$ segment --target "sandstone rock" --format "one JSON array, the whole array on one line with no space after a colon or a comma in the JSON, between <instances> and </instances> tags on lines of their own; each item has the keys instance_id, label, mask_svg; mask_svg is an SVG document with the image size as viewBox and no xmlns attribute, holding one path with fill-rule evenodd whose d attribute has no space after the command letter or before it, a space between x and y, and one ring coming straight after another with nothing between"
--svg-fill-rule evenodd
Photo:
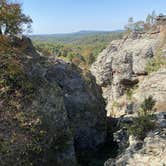
<instances>
[{"instance_id":1,"label":"sandstone rock","mask_svg":"<svg viewBox=\"0 0 166 166\"><path fill-rule=\"evenodd\" d=\"M164 112L157 112L155 113L156 117L156 121L158 126L161 128L166 128L166 111Z\"/></svg>"},{"instance_id":2,"label":"sandstone rock","mask_svg":"<svg viewBox=\"0 0 166 166\"><path fill-rule=\"evenodd\" d=\"M137 153L133 155L133 158L130 158L128 162L128 165L134 166L141 165L148 165L153 166L153 165L157 166L164 165L166 164L166 137L162 137L159 135L148 136L144 141L144 145L142 149Z\"/></svg>"}]
</instances>

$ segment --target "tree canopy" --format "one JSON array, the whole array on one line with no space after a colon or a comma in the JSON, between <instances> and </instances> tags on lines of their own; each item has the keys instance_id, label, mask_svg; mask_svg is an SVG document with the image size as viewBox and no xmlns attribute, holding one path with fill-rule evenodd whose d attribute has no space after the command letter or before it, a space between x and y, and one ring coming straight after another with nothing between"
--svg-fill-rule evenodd
<instances>
[{"instance_id":1,"label":"tree canopy","mask_svg":"<svg viewBox=\"0 0 166 166\"><path fill-rule=\"evenodd\" d=\"M155 24L156 22L156 15L155 11L152 11L152 13L147 15L146 19L145 21L141 20L136 22L135 23L133 17L130 17L128 20L128 21L127 25L124 26L125 30L131 32L129 31L134 31L141 32L150 30Z\"/></svg>"},{"instance_id":2,"label":"tree canopy","mask_svg":"<svg viewBox=\"0 0 166 166\"><path fill-rule=\"evenodd\" d=\"M0 3L0 34L8 35L7 34L13 35L21 33L23 33L24 30L30 30L31 26L32 20L29 16L27 16L23 13L22 8L20 3L14 2L7 0L1 0Z\"/></svg>"}]
</instances>

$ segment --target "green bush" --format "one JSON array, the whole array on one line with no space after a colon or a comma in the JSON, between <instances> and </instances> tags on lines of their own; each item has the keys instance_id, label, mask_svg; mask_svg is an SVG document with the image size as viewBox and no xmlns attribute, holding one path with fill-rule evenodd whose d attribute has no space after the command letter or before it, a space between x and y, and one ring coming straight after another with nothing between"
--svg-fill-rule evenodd
<instances>
[{"instance_id":1,"label":"green bush","mask_svg":"<svg viewBox=\"0 0 166 166\"><path fill-rule=\"evenodd\" d=\"M159 55L155 57L150 60L149 61L146 66L146 69L147 73L150 73L158 71L160 68L165 67L166 67L166 58L162 57L160 56L162 55Z\"/></svg>"},{"instance_id":2,"label":"green bush","mask_svg":"<svg viewBox=\"0 0 166 166\"><path fill-rule=\"evenodd\" d=\"M147 133L155 128L155 122L153 120L152 116L140 116L138 117L133 120L133 124L132 125L128 125L127 130L128 128L128 132L129 134L134 136L139 139L144 139Z\"/></svg>"},{"instance_id":3,"label":"green bush","mask_svg":"<svg viewBox=\"0 0 166 166\"><path fill-rule=\"evenodd\" d=\"M128 131L129 135L132 135L139 139L141 139L141 140L145 138L147 133L155 128L155 124L154 119L152 114L153 112L153 108L155 104L156 101L151 97L153 96L149 96L149 97L145 99L143 103L141 104L141 108L138 114L138 117L134 119L132 124L126 126Z\"/></svg>"},{"instance_id":4,"label":"green bush","mask_svg":"<svg viewBox=\"0 0 166 166\"><path fill-rule=\"evenodd\" d=\"M152 98L154 97L150 96L147 98L146 97L144 101L141 105L141 110L138 112L144 116L147 116L152 114L154 110L153 111L153 106L154 108L156 101Z\"/></svg>"}]
</instances>

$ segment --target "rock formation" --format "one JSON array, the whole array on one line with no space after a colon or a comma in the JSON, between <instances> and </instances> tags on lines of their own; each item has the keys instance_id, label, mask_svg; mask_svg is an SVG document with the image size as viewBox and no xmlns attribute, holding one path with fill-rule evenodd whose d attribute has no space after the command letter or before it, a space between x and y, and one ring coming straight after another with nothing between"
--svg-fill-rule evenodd
<instances>
[{"instance_id":1,"label":"rock formation","mask_svg":"<svg viewBox=\"0 0 166 166\"><path fill-rule=\"evenodd\" d=\"M89 73L85 73L85 77L82 71L75 66L66 63L60 60L59 59L56 63L49 67L46 73L46 77L49 82L56 82L63 91L64 101L71 127L74 133L75 147L80 152L84 150L90 149L92 150L96 149L96 146L101 144L105 141L106 121L106 114L104 101L101 95L102 93L99 87L96 85L94 77Z\"/></svg>"},{"instance_id":2,"label":"rock formation","mask_svg":"<svg viewBox=\"0 0 166 166\"><path fill-rule=\"evenodd\" d=\"M104 166L112 166L117 165L124 166L128 165L133 166L142 165L166 165L165 153L166 154L165 148L166 136L165 138L166 118L166 64L166 60L164 55L166 34L162 24L159 31L153 34L148 33L142 34L136 33L132 33L121 40L113 41L98 57L95 63L92 64L91 71L96 78L97 84L101 86L103 91L103 96L106 100L107 116L114 120L116 122L113 129L113 137L119 148L119 155L114 159L110 158L105 162ZM153 121L155 125L155 129L151 129L151 131L146 133L147 135L142 140L129 135L128 129L125 125L129 126L133 124L134 120L138 118L139 112L143 102L151 95L155 102L154 111L157 111L153 114L154 118ZM149 73L147 66L151 62L152 73ZM108 125L112 125L109 122Z\"/></svg>"},{"instance_id":3,"label":"rock formation","mask_svg":"<svg viewBox=\"0 0 166 166\"><path fill-rule=\"evenodd\" d=\"M121 40L111 42L111 43L98 57L96 62L92 65L91 70L92 73L96 78L97 83L102 87L103 91L103 95L107 102L107 115L111 114L117 116L123 115L125 112L127 104L123 104L127 101L125 95L128 89L135 86L139 82L141 77L147 74L146 65L150 59L154 57L157 51L157 49L161 40L160 37L160 33L153 35L146 34L142 35L138 34L133 36L133 34L130 35ZM119 106L119 113L115 107ZM117 100L121 102L117 103Z\"/></svg>"},{"instance_id":4,"label":"rock formation","mask_svg":"<svg viewBox=\"0 0 166 166\"><path fill-rule=\"evenodd\" d=\"M77 165L76 153L81 153L83 156L87 150L96 150L96 147L104 143L106 134L106 119L105 104L101 94L101 90L97 85L93 76L89 73L84 74L81 70L76 67L61 60L56 60L45 57L41 54L37 53L30 40L25 37L20 38L14 37L7 37L8 45L13 52L9 57L8 53L1 53L1 71L3 70L6 75L2 73L0 75L2 79L9 82L8 86L15 89L11 90L10 94L2 92L2 96L8 94L7 99L5 96L3 101L3 97L0 104L1 109L0 116L0 165L5 166L14 163L17 165L43 165L72 166ZM9 101L13 103L17 102L17 104L12 105L11 110L7 109L11 105L7 102ZM14 98L8 98L11 96L16 96L14 101ZM12 66L12 72L9 71Z\"/></svg>"},{"instance_id":5,"label":"rock formation","mask_svg":"<svg viewBox=\"0 0 166 166\"><path fill-rule=\"evenodd\" d=\"M143 140L145 141L141 143L137 141L131 142L129 148L126 149L125 153L124 153L117 158L116 160L110 159L105 162L104 166L112 166L117 165L124 166L128 165L129 166L143 166L147 165L152 166L156 166L165 165L166 161L166 147L165 149L166 143L166 138L165 136L166 132L163 128L163 130L149 133L149 135ZM138 144L142 144L141 146Z\"/></svg>"}]
</instances>

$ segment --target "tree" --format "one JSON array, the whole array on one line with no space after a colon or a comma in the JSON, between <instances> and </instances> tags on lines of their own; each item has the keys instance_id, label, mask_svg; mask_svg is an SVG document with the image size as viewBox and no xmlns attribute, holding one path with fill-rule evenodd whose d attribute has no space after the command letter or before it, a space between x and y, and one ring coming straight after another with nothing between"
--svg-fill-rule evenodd
<instances>
[{"instance_id":1,"label":"tree","mask_svg":"<svg viewBox=\"0 0 166 166\"><path fill-rule=\"evenodd\" d=\"M146 23L148 23L150 25L154 25L155 24L156 12L155 13L154 9L150 15L149 13L146 19Z\"/></svg>"},{"instance_id":2,"label":"tree","mask_svg":"<svg viewBox=\"0 0 166 166\"><path fill-rule=\"evenodd\" d=\"M126 30L128 31L132 31L133 30L133 26L134 22L133 17L131 17L128 19L128 23L125 27Z\"/></svg>"},{"instance_id":3,"label":"tree","mask_svg":"<svg viewBox=\"0 0 166 166\"><path fill-rule=\"evenodd\" d=\"M0 5L0 34L2 34L2 33L6 35L8 34L13 35L17 34L22 33L25 29L30 30L31 26L32 20L30 17L25 15L22 11L21 4L19 3L14 3L10 1L6 0L1 0Z\"/></svg>"},{"instance_id":4,"label":"tree","mask_svg":"<svg viewBox=\"0 0 166 166\"><path fill-rule=\"evenodd\" d=\"M133 30L136 31L140 32L144 30L144 23L145 25L144 21L139 21L133 24Z\"/></svg>"},{"instance_id":5,"label":"tree","mask_svg":"<svg viewBox=\"0 0 166 166\"><path fill-rule=\"evenodd\" d=\"M153 25L155 22L156 14L155 10L153 10L151 16L151 24Z\"/></svg>"},{"instance_id":6,"label":"tree","mask_svg":"<svg viewBox=\"0 0 166 166\"><path fill-rule=\"evenodd\" d=\"M146 19L146 23L151 24L151 22L152 16L149 14L148 14Z\"/></svg>"}]
</instances>

